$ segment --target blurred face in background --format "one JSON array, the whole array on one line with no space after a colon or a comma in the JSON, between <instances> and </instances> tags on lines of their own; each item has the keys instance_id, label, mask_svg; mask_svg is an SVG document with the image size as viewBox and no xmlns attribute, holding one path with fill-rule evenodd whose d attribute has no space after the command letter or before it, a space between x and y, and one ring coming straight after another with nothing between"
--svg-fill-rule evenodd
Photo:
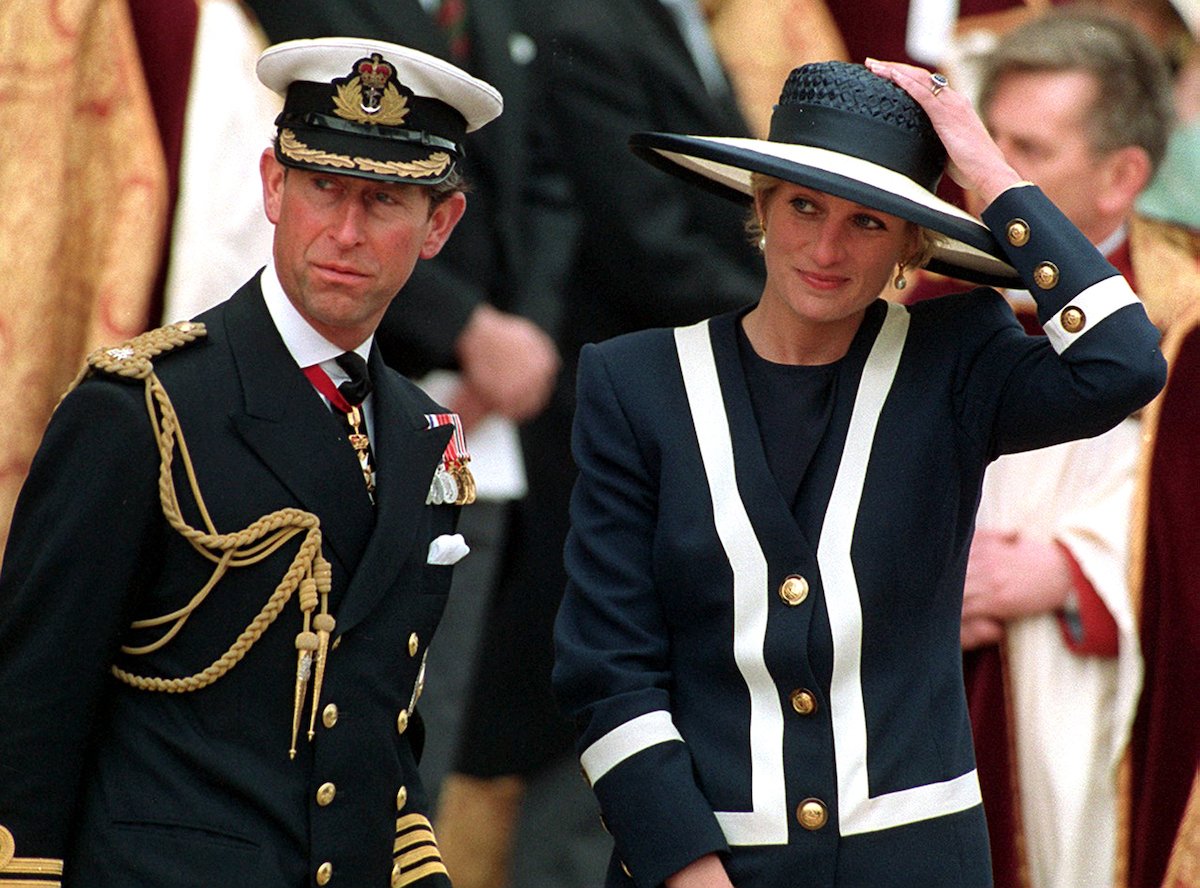
<instances>
[{"instance_id":1,"label":"blurred face in background","mask_svg":"<svg viewBox=\"0 0 1200 888\"><path fill-rule=\"evenodd\" d=\"M1111 234L1107 210L1103 204L1114 173L1111 154L1099 154L1093 149L1088 128L1088 115L1099 95L1099 86L1092 75L1082 72L1033 71L1003 73L989 105L983 109L983 118L997 144L1019 175L1041 187L1046 194L1094 244Z\"/></svg>"}]
</instances>

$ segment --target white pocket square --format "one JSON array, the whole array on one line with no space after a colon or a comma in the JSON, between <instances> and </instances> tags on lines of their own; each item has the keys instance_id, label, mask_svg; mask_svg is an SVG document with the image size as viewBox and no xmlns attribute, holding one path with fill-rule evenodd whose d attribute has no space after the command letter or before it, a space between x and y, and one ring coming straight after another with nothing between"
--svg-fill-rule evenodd
<instances>
[{"instance_id":1,"label":"white pocket square","mask_svg":"<svg viewBox=\"0 0 1200 888\"><path fill-rule=\"evenodd\" d=\"M430 544L427 559L427 564L442 565L452 565L456 563L468 554L470 550L462 535L457 533L452 535L442 535L434 539Z\"/></svg>"}]
</instances>

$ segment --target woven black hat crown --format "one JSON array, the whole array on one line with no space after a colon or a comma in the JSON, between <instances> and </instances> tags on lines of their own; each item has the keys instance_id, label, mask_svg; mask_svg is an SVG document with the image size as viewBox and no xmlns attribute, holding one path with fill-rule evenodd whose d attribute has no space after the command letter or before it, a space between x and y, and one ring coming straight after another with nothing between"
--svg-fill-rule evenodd
<instances>
[{"instance_id":1,"label":"woven black hat crown","mask_svg":"<svg viewBox=\"0 0 1200 888\"><path fill-rule=\"evenodd\" d=\"M785 82L779 100L780 105L799 104L820 105L874 118L929 139L937 138L927 114L910 95L894 84L876 75L863 66L836 61L809 64L793 70Z\"/></svg>"},{"instance_id":2,"label":"woven black hat crown","mask_svg":"<svg viewBox=\"0 0 1200 888\"><path fill-rule=\"evenodd\" d=\"M772 119L770 140L810 145L837 151L877 163L908 176L931 190L935 187L945 165L945 151L926 113L914 99L894 83L876 75L863 66L839 61L810 63L793 70L786 80Z\"/></svg>"}]
</instances>

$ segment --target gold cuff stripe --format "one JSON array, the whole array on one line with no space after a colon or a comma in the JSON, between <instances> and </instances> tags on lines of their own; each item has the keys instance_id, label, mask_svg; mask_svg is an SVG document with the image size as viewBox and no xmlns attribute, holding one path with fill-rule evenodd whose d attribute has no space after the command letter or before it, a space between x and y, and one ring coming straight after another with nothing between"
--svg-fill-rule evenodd
<instances>
[{"instance_id":1,"label":"gold cuff stripe","mask_svg":"<svg viewBox=\"0 0 1200 888\"><path fill-rule=\"evenodd\" d=\"M402 868L408 868L424 862L433 860L442 861L440 854L435 846L423 846L406 853L395 858L395 862L399 864Z\"/></svg>"},{"instance_id":2,"label":"gold cuff stripe","mask_svg":"<svg viewBox=\"0 0 1200 888\"><path fill-rule=\"evenodd\" d=\"M449 153L442 151L432 153L427 158L410 161L381 161L365 157L352 157L312 148L298 139L291 129L282 129L279 135L279 149L284 156L299 162L347 170L356 170L406 178L426 178L443 173L452 164Z\"/></svg>"},{"instance_id":3,"label":"gold cuff stripe","mask_svg":"<svg viewBox=\"0 0 1200 888\"><path fill-rule=\"evenodd\" d=\"M26 858L14 857L0 871L5 872L18 873L22 875L51 875L62 876L64 869L63 860L47 858Z\"/></svg>"},{"instance_id":4,"label":"gold cuff stripe","mask_svg":"<svg viewBox=\"0 0 1200 888\"><path fill-rule=\"evenodd\" d=\"M419 813L414 813L398 818L396 822L396 832L399 833L415 826L420 826L428 829L432 828L431 824L427 817Z\"/></svg>"},{"instance_id":5,"label":"gold cuff stripe","mask_svg":"<svg viewBox=\"0 0 1200 888\"><path fill-rule=\"evenodd\" d=\"M422 843L432 843L432 847L436 847L436 840L431 830L416 830L397 837L394 843L393 853L399 852L403 849Z\"/></svg>"},{"instance_id":6,"label":"gold cuff stripe","mask_svg":"<svg viewBox=\"0 0 1200 888\"><path fill-rule=\"evenodd\" d=\"M46 879L26 878L32 876L50 876L61 877L64 869L63 859L32 857L16 857L16 841L10 829L0 823L0 888L58 888L62 888L59 879ZM6 878L5 873L15 878Z\"/></svg>"},{"instance_id":7,"label":"gold cuff stripe","mask_svg":"<svg viewBox=\"0 0 1200 888\"><path fill-rule=\"evenodd\" d=\"M392 882L392 888L401 888L428 876L440 873L448 876L448 872L443 864L439 862L431 862L420 867L410 872L402 873L399 878Z\"/></svg>"}]
</instances>

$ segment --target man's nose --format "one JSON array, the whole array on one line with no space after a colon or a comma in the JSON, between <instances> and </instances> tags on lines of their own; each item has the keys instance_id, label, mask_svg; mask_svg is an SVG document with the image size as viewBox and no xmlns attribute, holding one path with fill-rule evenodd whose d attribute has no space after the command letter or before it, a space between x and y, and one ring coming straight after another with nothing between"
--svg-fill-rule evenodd
<instances>
[{"instance_id":1,"label":"man's nose","mask_svg":"<svg viewBox=\"0 0 1200 888\"><path fill-rule=\"evenodd\" d=\"M360 242L363 238L366 215L366 210L358 199L348 199L341 202L336 211L337 215L331 226L331 232L335 239L341 244L349 246Z\"/></svg>"}]
</instances>

